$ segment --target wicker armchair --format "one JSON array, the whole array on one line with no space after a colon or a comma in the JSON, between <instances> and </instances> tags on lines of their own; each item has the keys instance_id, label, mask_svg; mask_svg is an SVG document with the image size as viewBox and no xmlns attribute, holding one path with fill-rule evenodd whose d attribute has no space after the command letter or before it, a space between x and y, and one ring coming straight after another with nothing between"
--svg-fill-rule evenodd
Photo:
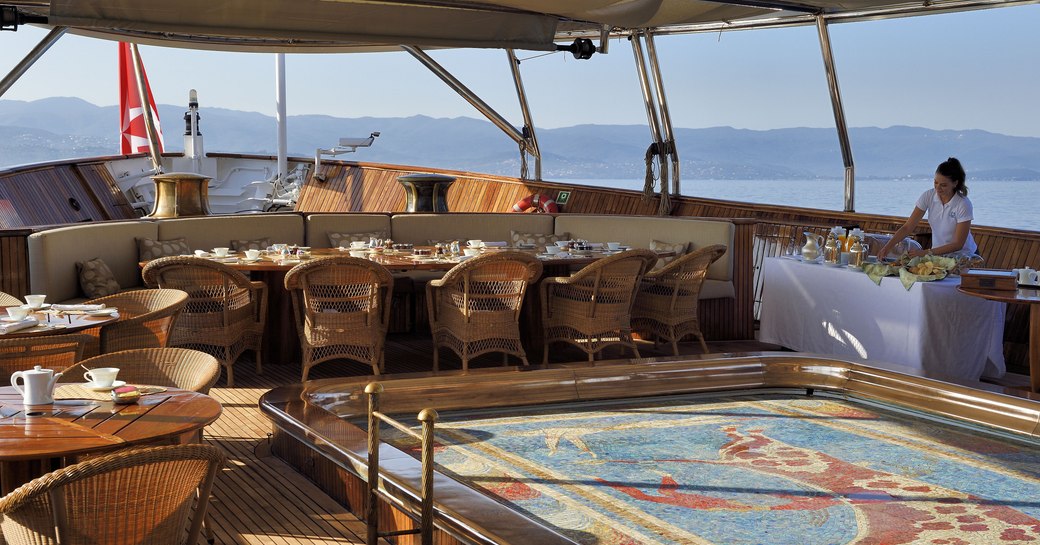
<instances>
[{"instance_id":1,"label":"wicker armchair","mask_svg":"<svg viewBox=\"0 0 1040 545\"><path fill-rule=\"evenodd\" d=\"M0 499L3 535L8 545L59 543L72 544L103 543L129 545L193 545L197 542L215 476L226 460L220 448L205 445L191 444L126 450L92 459L60 469L33 480Z\"/></svg>"},{"instance_id":2,"label":"wicker armchair","mask_svg":"<svg viewBox=\"0 0 1040 545\"><path fill-rule=\"evenodd\" d=\"M525 366L529 363L521 342L519 324L520 311L529 284L541 276L542 264L535 256L521 252L506 251L486 254L464 261L450 270L443 278L431 281L427 285L427 303L434 346L433 363L434 371L439 369L439 352L441 347L448 347L461 358L463 371L467 371L469 360L485 353L502 352L504 363L509 355L517 356Z\"/></svg>"},{"instance_id":3,"label":"wicker armchair","mask_svg":"<svg viewBox=\"0 0 1040 545\"><path fill-rule=\"evenodd\" d=\"M688 335L696 335L705 354L708 349L698 322L698 299L709 266L720 258L727 250L726 245L713 245L696 250L674 260L663 268L649 273L642 279L632 311L632 329L642 333L649 333L656 341L665 340L670 342L675 356L679 355L678 342Z\"/></svg>"},{"instance_id":4,"label":"wicker armchair","mask_svg":"<svg viewBox=\"0 0 1040 545\"><path fill-rule=\"evenodd\" d=\"M233 365L245 350L254 351L257 374L262 370L261 345L267 308L267 287L263 282L251 281L242 273L221 263L194 257L164 257L148 262L141 273L147 286L168 289L177 289L188 293L188 300L177 318L168 341L169 346L197 349L213 354L227 370L227 386L233 386Z\"/></svg>"},{"instance_id":5,"label":"wicker armchair","mask_svg":"<svg viewBox=\"0 0 1040 545\"><path fill-rule=\"evenodd\" d=\"M552 342L562 341L574 345L587 353L589 361L605 347L618 344L629 347L638 358L640 354L632 339L630 321L634 294L642 278L657 261L656 252L644 249L634 249L602 259L568 277L552 277L544 279L541 284L541 309L544 340L543 363L548 363L549 347Z\"/></svg>"},{"instance_id":6,"label":"wicker armchair","mask_svg":"<svg viewBox=\"0 0 1040 545\"><path fill-rule=\"evenodd\" d=\"M31 369L36 365L59 372L63 371L81 360L85 348L95 342L95 336L78 334L50 335L4 339L0 336L0 371L3 375L4 384L10 384L10 375L15 372Z\"/></svg>"},{"instance_id":7,"label":"wicker armchair","mask_svg":"<svg viewBox=\"0 0 1040 545\"><path fill-rule=\"evenodd\" d=\"M302 380L306 381L311 368L321 362L345 358L368 364L377 376L383 369L384 344L389 321L394 280L390 272L380 264L369 260L344 256L337 256L311 260L294 267L285 275L285 288L291 293L295 319L302 349Z\"/></svg>"},{"instance_id":8,"label":"wicker armchair","mask_svg":"<svg viewBox=\"0 0 1040 545\"><path fill-rule=\"evenodd\" d=\"M100 353L103 354L125 350L143 348L158 348L167 346L170 333L176 318L188 300L188 294L184 291L172 289L143 289L119 293L87 301L88 304L101 304L119 309L119 321L100 326Z\"/></svg>"},{"instance_id":9,"label":"wicker armchair","mask_svg":"<svg viewBox=\"0 0 1040 545\"><path fill-rule=\"evenodd\" d=\"M144 348L108 353L83 360L65 371L59 382L83 382L83 373L89 369L105 367L115 367L120 369L118 378L132 384L172 387L207 394L219 378L221 370L220 362L210 354L195 350L180 348Z\"/></svg>"},{"instance_id":10,"label":"wicker armchair","mask_svg":"<svg viewBox=\"0 0 1040 545\"><path fill-rule=\"evenodd\" d=\"M16 297L12 295L8 294L4 292L0 292L0 307L17 306L24 304L24 302Z\"/></svg>"}]
</instances>

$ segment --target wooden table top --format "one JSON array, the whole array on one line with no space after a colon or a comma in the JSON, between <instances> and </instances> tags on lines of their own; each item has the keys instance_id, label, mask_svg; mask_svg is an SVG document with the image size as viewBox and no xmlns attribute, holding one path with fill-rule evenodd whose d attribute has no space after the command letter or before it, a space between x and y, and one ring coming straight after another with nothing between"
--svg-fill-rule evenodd
<instances>
[{"instance_id":1,"label":"wooden table top","mask_svg":"<svg viewBox=\"0 0 1040 545\"><path fill-rule=\"evenodd\" d=\"M1040 303L1040 288L1026 287L1020 287L1014 291L1008 290L998 290L986 289L966 288L959 285L958 291L966 294L1000 302L1009 303L1036 304Z\"/></svg>"},{"instance_id":2,"label":"wooden table top","mask_svg":"<svg viewBox=\"0 0 1040 545\"><path fill-rule=\"evenodd\" d=\"M457 258L417 258L407 251L385 251L381 253L368 253L368 259L379 263L388 269L398 271L426 270L435 271L448 271L461 261ZM306 259L281 259L275 256L266 255L255 261L249 261L239 258L213 258L239 271L282 272L290 270L295 266L307 261ZM599 250L593 250L581 255L572 254L566 257L547 257L542 259L543 264L564 265L586 265L613 254ZM349 255L348 249L326 248L311 250L311 258ZM484 251L491 252L506 250L522 251L535 254L537 250L524 248L492 247ZM675 252L658 252L659 257L673 257ZM147 263L141 262L142 267ZM420 246L419 248L432 248Z\"/></svg>"},{"instance_id":3,"label":"wooden table top","mask_svg":"<svg viewBox=\"0 0 1040 545\"><path fill-rule=\"evenodd\" d=\"M110 450L182 435L200 429L216 420L223 409L218 401L204 394L172 388L164 392L142 396L136 404L118 405L112 402L80 399L60 399L49 405L23 406L21 396L12 386L0 387L0 462L59 457Z\"/></svg>"},{"instance_id":4,"label":"wooden table top","mask_svg":"<svg viewBox=\"0 0 1040 545\"><path fill-rule=\"evenodd\" d=\"M29 328L3 334L0 334L0 339L28 337L70 333L104 325L119 320L119 314L115 313L110 315L94 316L78 313L60 313L48 310L42 310L29 314L39 320L39 325ZM0 314L6 315L6 307L1 307Z\"/></svg>"}]
</instances>

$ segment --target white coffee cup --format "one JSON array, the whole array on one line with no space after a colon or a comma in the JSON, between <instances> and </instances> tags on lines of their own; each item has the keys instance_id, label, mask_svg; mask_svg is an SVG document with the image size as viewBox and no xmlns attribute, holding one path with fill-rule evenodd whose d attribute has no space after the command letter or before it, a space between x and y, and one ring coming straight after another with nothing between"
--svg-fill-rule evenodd
<instances>
[{"instance_id":1,"label":"white coffee cup","mask_svg":"<svg viewBox=\"0 0 1040 545\"><path fill-rule=\"evenodd\" d=\"M483 245L483 241L479 239L475 239L471 240L468 240L466 244L472 248L478 248L482 246Z\"/></svg>"},{"instance_id":2,"label":"white coffee cup","mask_svg":"<svg viewBox=\"0 0 1040 545\"><path fill-rule=\"evenodd\" d=\"M47 295L39 294L25 295L25 300L30 307L34 309L40 309L43 305Z\"/></svg>"},{"instance_id":3,"label":"white coffee cup","mask_svg":"<svg viewBox=\"0 0 1040 545\"><path fill-rule=\"evenodd\" d=\"M197 257L204 257L208 255L208 254L209 253L204 250L195 250L193 254Z\"/></svg>"},{"instance_id":4,"label":"white coffee cup","mask_svg":"<svg viewBox=\"0 0 1040 545\"><path fill-rule=\"evenodd\" d=\"M17 306L7 307L7 312L9 316L12 320L22 320L26 318L30 312L32 308L27 305Z\"/></svg>"},{"instance_id":5,"label":"white coffee cup","mask_svg":"<svg viewBox=\"0 0 1040 545\"><path fill-rule=\"evenodd\" d=\"M351 241L350 244L350 248L355 249L362 249L367 247L368 243L364 241Z\"/></svg>"},{"instance_id":6,"label":"white coffee cup","mask_svg":"<svg viewBox=\"0 0 1040 545\"><path fill-rule=\"evenodd\" d=\"M560 253L561 249L559 246L551 245L552 246L547 246L545 247L546 251L547 254L554 255Z\"/></svg>"},{"instance_id":7,"label":"white coffee cup","mask_svg":"<svg viewBox=\"0 0 1040 545\"><path fill-rule=\"evenodd\" d=\"M1012 270L1018 275L1018 284L1031 285L1036 285L1038 282L1038 272L1032 268L1026 267L1027 268L1015 269Z\"/></svg>"},{"instance_id":8,"label":"white coffee cup","mask_svg":"<svg viewBox=\"0 0 1040 545\"><path fill-rule=\"evenodd\" d=\"M608 250L613 251L619 250L620 248L620 242L607 242L606 245Z\"/></svg>"},{"instance_id":9,"label":"white coffee cup","mask_svg":"<svg viewBox=\"0 0 1040 545\"><path fill-rule=\"evenodd\" d=\"M217 247L213 248L213 253L218 257L225 257L228 255L229 249L228 247Z\"/></svg>"},{"instance_id":10,"label":"white coffee cup","mask_svg":"<svg viewBox=\"0 0 1040 545\"><path fill-rule=\"evenodd\" d=\"M558 240L560 241L555 241L555 245L560 248L564 248L568 246L569 246L570 242L569 240Z\"/></svg>"},{"instance_id":11,"label":"white coffee cup","mask_svg":"<svg viewBox=\"0 0 1040 545\"><path fill-rule=\"evenodd\" d=\"M245 257L250 260L254 260L259 258L260 254L260 250L254 249L245 250Z\"/></svg>"},{"instance_id":12,"label":"white coffee cup","mask_svg":"<svg viewBox=\"0 0 1040 545\"><path fill-rule=\"evenodd\" d=\"M102 387L111 387L115 381L120 368L109 367L107 368L98 368L92 369L84 373L83 377L93 386Z\"/></svg>"}]
</instances>

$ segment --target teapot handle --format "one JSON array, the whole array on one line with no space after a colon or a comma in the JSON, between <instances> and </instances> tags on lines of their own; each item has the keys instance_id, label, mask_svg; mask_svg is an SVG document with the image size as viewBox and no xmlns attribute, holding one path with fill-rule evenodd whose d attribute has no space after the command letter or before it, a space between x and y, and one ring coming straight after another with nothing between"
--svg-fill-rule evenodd
<instances>
[{"instance_id":1,"label":"teapot handle","mask_svg":"<svg viewBox=\"0 0 1040 545\"><path fill-rule=\"evenodd\" d=\"M24 374L20 371L18 371L11 374L11 384L23 397L25 393L23 389L17 382L18 379L21 378L24 384Z\"/></svg>"}]
</instances>

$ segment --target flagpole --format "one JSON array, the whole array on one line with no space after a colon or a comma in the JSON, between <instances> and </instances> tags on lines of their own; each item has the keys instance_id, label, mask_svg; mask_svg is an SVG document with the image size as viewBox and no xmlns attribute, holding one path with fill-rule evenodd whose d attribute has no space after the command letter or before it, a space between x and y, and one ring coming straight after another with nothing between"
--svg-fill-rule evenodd
<instances>
[{"instance_id":1,"label":"flagpole","mask_svg":"<svg viewBox=\"0 0 1040 545\"><path fill-rule=\"evenodd\" d=\"M276 53L276 109L277 131L277 161L278 179L283 182L288 175L287 158L287 137L286 114L286 92L285 69L285 53Z\"/></svg>"},{"instance_id":2,"label":"flagpole","mask_svg":"<svg viewBox=\"0 0 1040 545\"><path fill-rule=\"evenodd\" d=\"M154 169L157 174L163 172L159 147L159 141L158 134L155 128L150 101L148 100L147 87L145 82L143 64L136 43L130 43L130 48L141 106L142 105L145 126L149 141L149 150Z\"/></svg>"}]
</instances>

